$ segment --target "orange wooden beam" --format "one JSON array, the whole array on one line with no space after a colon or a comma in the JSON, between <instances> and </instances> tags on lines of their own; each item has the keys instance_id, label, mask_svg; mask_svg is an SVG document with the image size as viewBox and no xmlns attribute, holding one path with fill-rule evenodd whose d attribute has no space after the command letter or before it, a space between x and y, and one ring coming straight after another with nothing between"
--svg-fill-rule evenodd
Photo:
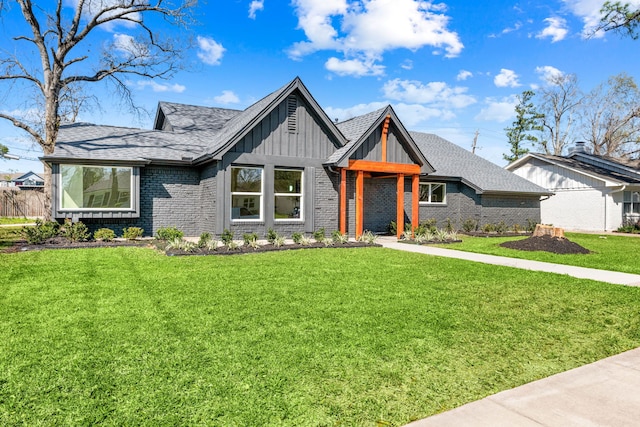
<instances>
[{"instance_id":1,"label":"orange wooden beam","mask_svg":"<svg viewBox=\"0 0 640 427\"><path fill-rule=\"evenodd\" d=\"M363 203L364 181L364 171L358 170L356 178L356 238L360 237L363 233L363 216L364 208Z\"/></svg>"},{"instance_id":2,"label":"orange wooden beam","mask_svg":"<svg viewBox=\"0 0 640 427\"><path fill-rule=\"evenodd\" d=\"M402 238L401 237L404 232L404 175L398 173L397 180L397 219L396 223L397 227L397 239Z\"/></svg>"},{"instance_id":3,"label":"orange wooden beam","mask_svg":"<svg viewBox=\"0 0 640 427\"><path fill-rule=\"evenodd\" d=\"M340 186L339 217L339 227L342 234L346 234L346 223L347 195L347 184L346 186L347 178L347 171L343 168L340 172Z\"/></svg>"},{"instance_id":4,"label":"orange wooden beam","mask_svg":"<svg viewBox=\"0 0 640 427\"><path fill-rule=\"evenodd\" d=\"M419 224L419 175L413 175L412 178L412 233L415 238L415 231Z\"/></svg>"},{"instance_id":5,"label":"orange wooden beam","mask_svg":"<svg viewBox=\"0 0 640 427\"><path fill-rule=\"evenodd\" d=\"M420 166L415 164L393 163L385 162L387 163L363 160L349 160L349 165L347 170L373 172L377 172L412 175L420 174Z\"/></svg>"},{"instance_id":6,"label":"orange wooden beam","mask_svg":"<svg viewBox=\"0 0 640 427\"><path fill-rule=\"evenodd\" d=\"M382 130L381 143L381 150L382 152L381 157L381 161L386 163L387 159L387 141L388 131L389 127L390 115L387 115L384 122Z\"/></svg>"}]
</instances>

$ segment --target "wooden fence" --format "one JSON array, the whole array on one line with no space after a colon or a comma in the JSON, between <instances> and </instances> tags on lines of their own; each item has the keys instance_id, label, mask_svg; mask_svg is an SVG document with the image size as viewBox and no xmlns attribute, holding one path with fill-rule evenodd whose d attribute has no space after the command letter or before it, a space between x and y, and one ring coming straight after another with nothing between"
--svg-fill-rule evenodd
<instances>
[{"instance_id":1,"label":"wooden fence","mask_svg":"<svg viewBox=\"0 0 640 427\"><path fill-rule=\"evenodd\" d=\"M40 189L20 190L10 189L12 190L4 190L0 191L0 217L44 217L44 193Z\"/></svg>"}]
</instances>

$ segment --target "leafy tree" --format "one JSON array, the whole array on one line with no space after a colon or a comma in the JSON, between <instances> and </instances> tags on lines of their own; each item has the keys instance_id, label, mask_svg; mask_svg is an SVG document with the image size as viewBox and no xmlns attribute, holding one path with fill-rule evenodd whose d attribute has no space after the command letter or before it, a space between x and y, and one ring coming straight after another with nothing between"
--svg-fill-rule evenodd
<instances>
[{"instance_id":1,"label":"leafy tree","mask_svg":"<svg viewBox=\"0 0 640 427\"><path fill-rule=\"evenodd\" d=\"M538 145L546 154L561 155L565 149L572 141L573 129L578 113L578 109L584 99L578 84L578 80L576 74L563 74L559 73L547 78L547 84L540 89L540 104L537 109L541 114L542 137Z\"/></svg>"},{"instance_id":2,"label":"leafy tree","mask_svg":"<svg viewBox=\"0 0 640 427\"><path fill-rule=\"evenodd\" d=\"M640 9L635 8L629 3L606 1L600 11L601 15L600 24L596 27L596 31L602 30L607 31L613 31L625 34L633 39L637 39L640 35L638 32L638 27L640 23Z\"/></svg>"},{"instance_id":3,"label":"leafy tree","mask_svg":"<svg viewBox=\"0 0 640 427\"><path fill-rule=\"evenodd\" d=\"M171 3L163 0L60 0L34 5L31 0L19 0L8 2L0 1L0 14L11 14L11 20L21 14L27 33L14 36L10 51L0 52L0 83L5 83L8 91L21 94L27 101L23 111L42 111L37 114L0 112L0 117L26 132L39 144L45 155L53 154L60 124L74 120L80 110L87 108L89 103L98 100L89 94L88 85L100 82L111 83L120 97L132 110L136 111L131 92L127 85L127 76L147 78L169 78L179 69L181 54L186 45L153 30L153 23L161 21L179 26L188 26L190 13L197 0L187 0ZM50 213L51 168L44 164L45 194L45 212ZM117 27L124 30L105 43L99 39L109 32L99 32ZM20 14L13 10L16 4L20 8Z\"/></svg>"},{"instance_id":4,"label":"leafy tree","mask_svg":"<svg viewBox=\"0 0 640 427\"><path fill-rule=\"evenodd\" d=\"M583 116L584 138L594 154L615 157L625 157L632 156L638 153L638 146L640 142L640 91L633 78L624 73L608 78L606 83L600 85L587 95Z\"/></svg>"},{"instance_id":5,"label":"leafy tree","mask_svg":"<svg viewBox=\"0 0 640 427\"><path fill-rule=\"evenodd\" d=\"M533 131L541 131L542 129L539 123L541 115L536 112L535 106L532 100L535 95L533 91L528 90L517 96L518 103L515 107L516 114L516 118L511 127L505 128L506 135L511 147L509 154L503 154L503 158L509 162L513 162L529 152L529 149L525 146L527 143L534 144L538 142L537 138L529 133Z\"/></svg>"},{"instance_id":6,"label":"leafy tree","mask_svg":"<svg viewBox=\"0 0 640 427\"><path fill-rule=\"evenodd\" d=\"M0 158L4 157L8 152L8 147L2 144L0 144Z\"/></svg>"}]
</instances>

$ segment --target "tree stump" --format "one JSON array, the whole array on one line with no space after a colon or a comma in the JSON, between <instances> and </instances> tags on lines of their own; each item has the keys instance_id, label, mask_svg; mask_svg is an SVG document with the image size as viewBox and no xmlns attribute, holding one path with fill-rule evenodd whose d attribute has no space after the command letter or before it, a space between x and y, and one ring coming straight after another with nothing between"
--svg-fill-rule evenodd
<instances>
[{"instance_id":1,"label":"tree stump","mask_svg":"<svg viewBox=\"0 0 640 427\"><path fill-rule=\"evenodd\" d=\"M535 229L533 233L533 237L539 237L547 235L553 237L561 238L565 238L564 229L559 227L555 227L547 225L537 224Z\"/></svg>"}]
</instances>

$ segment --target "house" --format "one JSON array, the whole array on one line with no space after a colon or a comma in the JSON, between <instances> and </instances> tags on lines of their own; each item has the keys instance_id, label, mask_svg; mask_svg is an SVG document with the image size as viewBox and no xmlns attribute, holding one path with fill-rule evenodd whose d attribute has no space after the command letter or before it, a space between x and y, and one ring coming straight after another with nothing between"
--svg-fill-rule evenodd
<instances>
[{"instance_id":1,"label":"house","mask_svg":"<svg viewBox=\"0 0 640 427\"><path fill-rule=\"evenodd\" d=\"M543 223L574 230L597 231L608 231L615 230L628 221L637 222L640 218L640 164L636 161L627 161L591 154L585 150L584 142L578 142L567 156L557 156L535 153L530 153L507 166L508 170L554 193L554 196L541 202L541 219Z\"/></svg>"},{"instance_id":2,"label":"house","mask_svg":"<svg viewBox=\"0 0 640 427\"><path fill-rule=\"evenodd\" d=\"M400 234L406 222L416 226L422 218L451 219L458 224L468 218L484 222L522 223L539 219L539 200L549 192L434 135L409 132L391 106L335 124L321 108L300 79L295 79L242 111L159 102L153 129L147 130L79 123L61 126L55 152L41 159L52 167L52 214L54 218L81 220L92 228L107 227L117 230L130 226L141 226L147 234L154 233L161 227L174 226L193 236L206 232L217 234L228 228L238 236L249 231L264 235L270 227L282 234L313 231L323 228L328 231L339 230L358 237L365 230L384 232L391 221L397 221Z\"/></svg>"},{"instance_id":3,"label":"house","mask_svg":"<svg viewBox=\"0 0 640 427\"><path fill-rule=\"evenodd\" d=\"M39 175L31 171L25 173L22 172L5 174L0 173L0 187L6 188L26 190L33 189L44 189L44 179Z\"/></svg>"}]
</instances>

